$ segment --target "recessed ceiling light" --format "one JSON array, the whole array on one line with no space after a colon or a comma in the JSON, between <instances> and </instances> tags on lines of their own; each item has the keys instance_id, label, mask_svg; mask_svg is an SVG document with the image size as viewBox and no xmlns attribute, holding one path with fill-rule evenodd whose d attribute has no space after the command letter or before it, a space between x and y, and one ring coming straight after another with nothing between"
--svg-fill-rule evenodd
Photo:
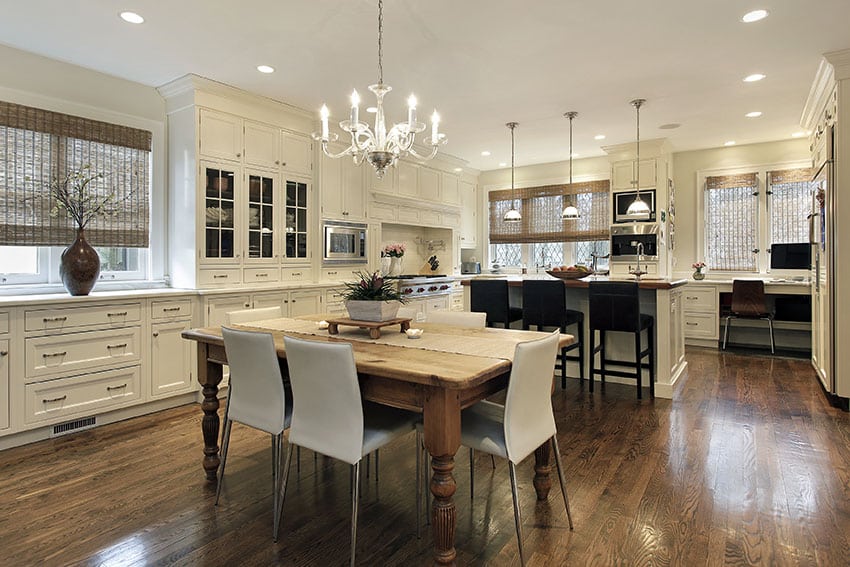
<instances>
[{"instance_id":1,"label":"recessed ceiling light","mask_svg":"<svg viewBox=\"0 0 850 567\"><path fill-rule=\"evenodd\" d=\"M487 157L491 155L491 152L487 151L482 151L480 156Z\"/></svg>"},{"instance_id":2,"label":"recessed ceiling light","mask_svg":"<svg viewBox=\"0 0 850 567\"><path fill-rule=\"evenodd\" d=\"M794 132L792 135L793 138L799 138L807 136L809 134L805 131L797 131L799 132Z\"/></svg>"},{"instance_id":3,"label":"recessed ceiling light","mask_svg":"<svg viewBox=\"0 0 850 567\"><path fill-rule=\"evenodd\" d=\"M732 146L736 145L736 142L731 140L724 143L724 146Z\"/></svg>"},{"instance_id":4,"label":"recessed ceiling light","mask_svg":"<svg viewBox=\"0 0 850 567\"><path fill-rule=\"evenodd\" d=\"M749 118L756 118L762 116L762 112L760 111L754 111L747 113L745 116Z\"/></svg>"},{"instance_id":5,"label":"recessed ceiling light","mask_svg":"<svg viewBox=\"0 0 850 567\"><path fill-rule=\"evenodd\" d=\"M377 112L377 107L367 107L366 110L366 112L370 113L374 113L373 114Z\"/></svg>"},{"instance_id":6,"label":"recessed ceiling light","mask_svg":"<svg viewBox=\"0 0 850 567\"><path fill-rule=\"evenodd\" d=\"M752 23L764 19L768 14L767 10L762 9L758 9L747 13L742 17L742 22L747 23Z\"/></svg>"},{"instance_id":7,"label":"recessed ceiling light","mask_svg":"<svg viewBox=\"0 0 850 567\"><path fill-rule=\"evenodd\" d=\"M272 73L276 70L272 67L267 65L257 65L257 70L262 73L266 73L267 74Z\"/></svg>"},{"instance_id":8,"label":"recessed ceiling light","mask_svg":"<svg viewBox=\"0 0 850 567\"><path fill-rule=\"evenodd\" d=\"M744 78L744 82L756 82L761 80L765 78L767 76L765 75L760 73L756 73L754 74L748 75L748 76Z\"/></svg>"},{"instance_id":9,"label":"recessed ceiling light","mask_svg":"<svg viewBox=\"0 0 850 567\"><path fill-rule=\"evenodd\" d=\"M679 128L682 125L679 123L666 123L668 124L663 124L658 127L659 129L670 130Z\"/></svg>"},{"instance_id":10,"label":"recessed ceiling light","mask_svg":"<svg viewBox=\"0 0 850 567\"><path fill-rule=\"evenodd\" d=\"M462 168L461 167L458 167L454 168L454 171L457 172L461 172L462 170Z\"/></svg>"},{"instance_id":11,"label":"recessed ceiling light","mask_svg":"<svg viewBox=\"0 0 850 567\"><path fill-rule=\"evenodd\" d=\"M601 134L594 136L595 141L596 140L602 140L606 138L606 136Z\"/></svg>"},{"instance_id":12,"label":"recessed ceiling light","mask_svg":"<svg viewBox=\"0 0 850 567\"><path fill-rule=\"evenodd\" d=\"M120 13L120 17L126 22L136 24L140 24L144 22L144 18L140 15L134 12L129 11L125 11Z\"/></svg>"},{"instance_id":13,"label":"recessed ceiling light","mask_svg":"<svg viewBox=\"0 0 850 567\"><path fill-rule=\"evenodd\" d=\"M505 162L501 162L497 165L499 165L499 167L506 167L507 165L507 163Z\"/></svg>"},{"instance_id":14,"label":"recessed ceiling light","mask_svg":"<svg viewBox=\"0 0 850 567\"><path fill-rule=\"evenodd\" d=\"M579 154L575 152L573 153L572 153L571 157L575 158L579 157Z\"/></svg>"}]
</instances>

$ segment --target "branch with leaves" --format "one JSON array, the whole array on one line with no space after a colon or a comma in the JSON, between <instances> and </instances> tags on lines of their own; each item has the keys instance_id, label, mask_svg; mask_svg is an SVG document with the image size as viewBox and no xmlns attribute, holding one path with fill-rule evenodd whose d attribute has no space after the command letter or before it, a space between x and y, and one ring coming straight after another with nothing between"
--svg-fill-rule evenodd
<instances>
[{"instance_id":1,"label":"branch with leaves","mask_svg":"<svg viewBox=\"0 0 850 567\"><path fill-rule=\"evenodd\" d=\"M63 178L51 181L49 185L55 203L50 213L51 217L57 217L60 210L65 210L82 231L94 218L114 216L117 212L116 192L112 191L107 193L99 192L96 186L97 182L105 177L104 173L92 171L89 163L79 168L68 172Z\"/></svg>"}]
</instances>

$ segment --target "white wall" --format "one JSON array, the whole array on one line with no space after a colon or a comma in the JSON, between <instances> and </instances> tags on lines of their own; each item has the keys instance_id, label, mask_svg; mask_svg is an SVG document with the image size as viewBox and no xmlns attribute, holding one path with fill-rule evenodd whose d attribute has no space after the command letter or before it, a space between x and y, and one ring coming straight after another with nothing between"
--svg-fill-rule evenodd
<instances>
[{"instance_id":1,"label":"white wall","mask_svg":"<svg viewBox=\"0 0 850 567\"><path fill-rule=\"evenodd\" d=\"M403 273L408 274L417 274L431 255L436 255L439 262L438 274L449 274L453 273L452 250L452 231L448 229L433 228L385 223L382 224L381 249L388 244L399 243L404 243L406 248L405 254L403 258ZM432 249L426 244L429 240L433 243ZM441 240L443 245L438 245Z\"/></svg>"}]
</instances>

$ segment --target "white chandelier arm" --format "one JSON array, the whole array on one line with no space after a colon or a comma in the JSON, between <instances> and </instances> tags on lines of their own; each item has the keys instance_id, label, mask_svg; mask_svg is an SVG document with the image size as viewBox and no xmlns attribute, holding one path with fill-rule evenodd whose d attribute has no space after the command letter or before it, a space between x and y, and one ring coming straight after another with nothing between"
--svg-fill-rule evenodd
<instances>
[{"instance_id":1,"label":"white chandelier arm","mask_svg":"<svg viewBox=\"0 0 850 567\"><path fill-rule=\"evenodd\" d=\"M408 151L410 154L418 159L425 160L429 160L435 157L438 150L438 145L431 145L431 152L425 156L418 154L412 146Z\"/></svg>"},{"instance_id":2,"label":"white chandelier arm","mask_svg":"<svg viewBox=\"0 0 850 567\"><path fill-rule=\"evenodd\" d=\"M354 147L350 146L341 152L335 154L329 151L328 146L328 140L321 140L321 146L324 154L332 159L336 159L355 154Z\"/></svg>"}]
</instances>

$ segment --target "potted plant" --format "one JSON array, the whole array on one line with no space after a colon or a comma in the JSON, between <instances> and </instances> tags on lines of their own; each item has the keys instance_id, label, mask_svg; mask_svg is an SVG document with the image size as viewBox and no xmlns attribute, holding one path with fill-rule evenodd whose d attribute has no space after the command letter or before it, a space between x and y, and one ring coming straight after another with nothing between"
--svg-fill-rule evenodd
<instances>
[{"instance_id":1,"label":"potted plant","mask_svg":"<svg viewBox=\"0 0 850 567\"><path fill-rule=\"evenodd\" d=\"M355 320L377 322L390 320L396 317L399 307L404 300L397 290L393 279L381 277L380 272L357 272L358 281L344 283L346 290L342 293L350 319Z\"/></svg>"},{"instance_id":2,"label":"potted plant","mask_svg":"<svg viewBox=\"0 0 850 567\"><path fill-rule=\"evenodd\" d=\"M692 277L696 280L702 280L706 277L703 271L706 267L706 264L703 262L697 262L692 264L692 268L695 270Z\"/></svg>"}]
</instances>

